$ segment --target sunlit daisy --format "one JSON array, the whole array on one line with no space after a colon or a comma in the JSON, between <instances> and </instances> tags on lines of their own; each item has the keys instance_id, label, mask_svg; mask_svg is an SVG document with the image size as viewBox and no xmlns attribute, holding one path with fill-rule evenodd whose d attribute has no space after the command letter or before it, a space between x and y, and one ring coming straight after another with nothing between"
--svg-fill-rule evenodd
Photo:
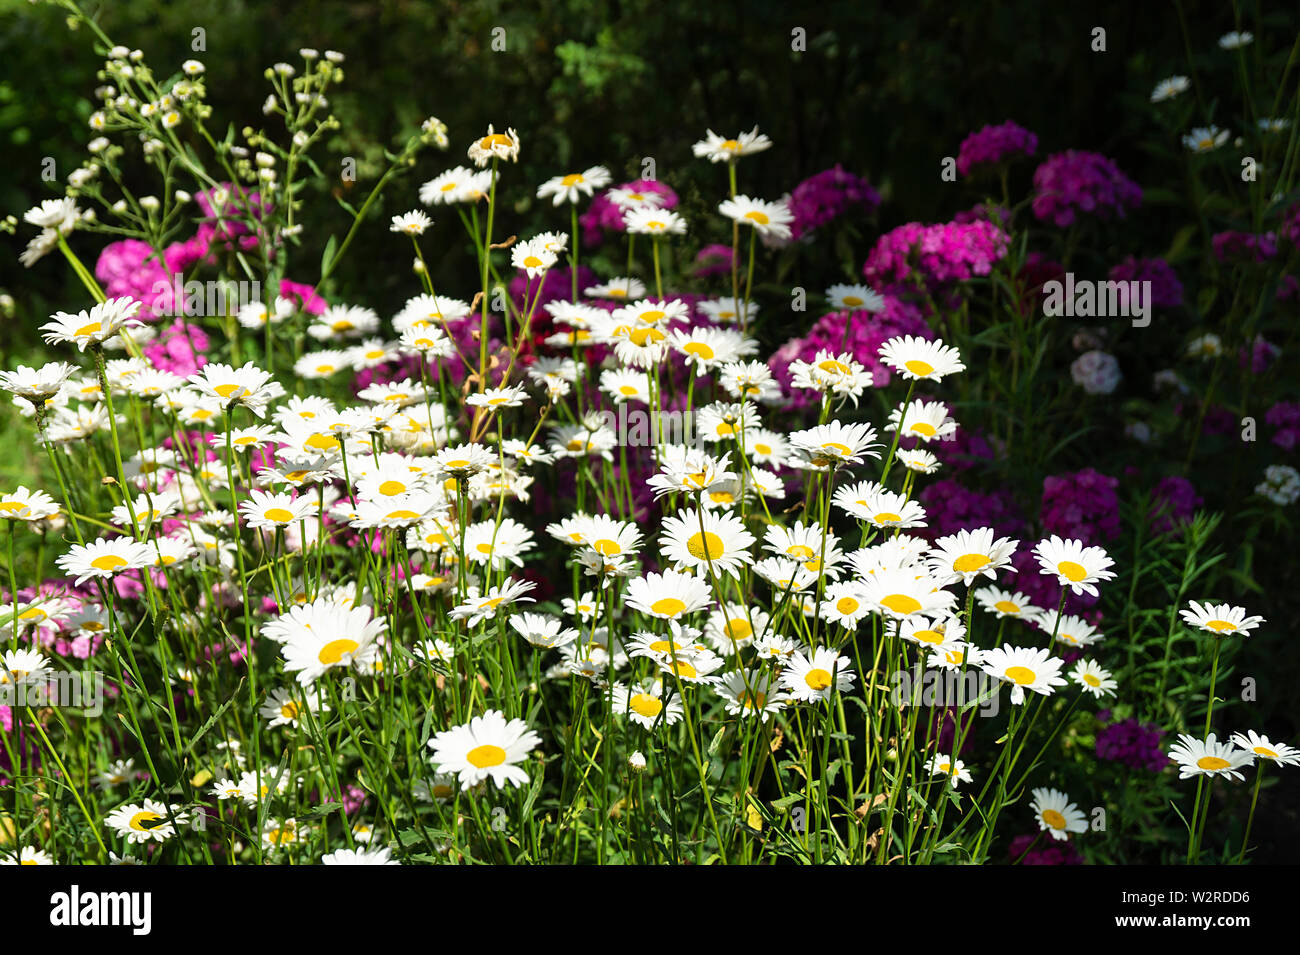
<instances>
[{"instance_id":1,"label":"sunlit daisy","mask_svg":"<svg viewBox=\"0 0 1300 955\"><path fill-rule=\"evenodd\" d=\"M125 537L106 539L101 537L86 545L73 545L70 551L55 561L68 576L75 576L77 586L92 578L109 578L120 572L146 567L154 562L155 555L152 547Z\"/></svg>"},{"instance_id":2,"label":"sunlit daisy","mask_svg":"<svg viewBox=\"0 0 1300 955\"><path fill-rule=\"evenodd\" d=\"M1300 750L1286 744L1270 742L1269 737L1261 735L1252 730L1242 733L1235 733L1231 738L1232 743L1260 759L1283 765L1300 765Z\"/></svg>"},{"instance_id":3,"label":"sunlit daisy","mask_svg":"<svg viewBox=\"0 0 1300 955\"><path fill-rule=\"evenodd\" d=\"M105 817L105 824L134 845L151 841L163 842L176 834L175 824L183 824L188 818L175 807L171 807L169 816L169 806L155 800L145 799L142 804L126 804L118 807Z\"/></svg>"},{"instance_id":4,"label":"sunlit daisy","mask_svg":"<svg viewBox=\"0 0 1300 955\"><path fill-rule=\"evenodd\" d=\"M1066 680L1059 675L1063 662L1059 659L1051 657L1047 649L1014 647L1007 643L1002 647L989 650L984 653L981 665L984 672L1011 685L1010 701L1014 704L1022 704L1025 699L1025 689L1031 690L1042 695L1051 695L1057 686L1066 685Z\"/></svg>"},{"instance_id":5,"label":"sunlit daisy","mask_svg":"<svg viewBox=\"0 0 1300 955\"><path fill-rule=\"evenodd\" d=\"M471 718L469 722L436 734L427 743L433 751L433 760L441 773L455 774L459 778L462 790L469 790L472 786L489 779L498 787L525 785L529 780L528 773L518 765L541 743L540 737L529 729L522 719L507 720L502 711L488 710L482 715Z\"/></svg>"},{"instance_id":6,"label":"sunlit daisy","mask_svg":"<svg viewBox=\"0 0 1300 955\"><path fill-rule=\"evenodd\" d=\"M1056 840L1066 840L1070 832L1082 833L1088 831L1087 818L1069 798L1064 792L1048 788L1036 788L1032 791L1033 799L1030 805L1035 814L1041 830L1049 833Z\"/></svg>"},{"instance_id":7,"label":"sunlit daisy","mask_svg":"<svg viewBox=\"0 0 1300 955\"><path fill-rule=\"evenodd\" d=\"M1239 770L1253 764L1255 757L1253 750L1236 748L1230 743L1217 741L1216 734L1212 733L1203 741L1187 734L1179 734L1178 741L1168 752L1168 756L1180 765L1179 779L1185 779L1200 775L1215 777L1220 776L1243 780L1244 776Z\"/></svg>"},{"instance_id":8,"label":"sunlit daisy","mask_svg":"<svg viewBox=\"0 0 1300 955\"><path fill-rule=\"evenodd\" d=\"M850 659L827 647L820 647L814 650L794 653L785 661L780 676L780 682L789 692L791 697L801 702L812 702L827 699L833 691L846 692L850 690L856 677Z\"/></svg>"},{"instance_id":9,"label":"sunlit daisy","mask_svg":"<svg viewBox=\"0 0 1300 955\"><path fill-rule=\"evenodd\" d=\"M1117 681L1111 678L1110 672L1100 667L1094 660L1078 660L1069 676L1087 692L1098 698L1114 695L1118 685Z\"/></svg>"},{"instance_id":10,"label":"sunlit daisy","mask_svg":"<svg viewBox=\"0 0 1300 955\"><path fill-rule=\"evenodd\" d=\"M1194 600L1189 602L1190 609L1182 609L1179 614L1188 625L1217 635L1234 634L1246 634L1266 621L1262 616L1247 616L1245 609L1227 604L1200 603Z\"/></svg>"}]
</instances>

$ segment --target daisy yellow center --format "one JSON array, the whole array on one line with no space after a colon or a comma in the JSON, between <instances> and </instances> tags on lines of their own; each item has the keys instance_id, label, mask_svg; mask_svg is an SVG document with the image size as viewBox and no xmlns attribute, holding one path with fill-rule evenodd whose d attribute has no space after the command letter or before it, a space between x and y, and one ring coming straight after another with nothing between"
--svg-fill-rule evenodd
<instances>
[{"instance_id":1,"label":"daisy yellow center","mask_svg":"<svg viewBox=\"0 0 1300 955\"><path fill-rule=\"evenodd\" d=\"M787 548L786 554L801 561L806 561L811 559L816 555L812 548L806 545L796 544Z\"/></svg>"},{"instance_id":2,"label":"daisy yellow center","mask_svg":"<svg viewBox=\"0 0 1300 955\"><path fill-rule=\"evenodd\" d=\"M911 425L909 430L921 435L928 437L932 437L937 433L937 429L931 424L927 422L916 422Z\"/></svg>"},{"instance_id":3,"label":"daisy yellow center","mask_svg":"<svg viewBox=\"0 0 1300 955\"><path fill-rule=\"evenodd\" d=\"M1198 768L1209 771L1221 770L1230 767L1229 761L1220 757L1208 756L1204 756L1197 760L1196 764Z\"/></svg>"},{"instance_id":4,"label":"daisy yellow center","mask_svg":"<svg viewBox=\"0 0 1300 955\"><path fill-rule=\"evenodd\" d=\"M1206 626L1215 632L1234 631L1238 629L1236 624L1225 620L1212 620L1207 622Z\"/></svg>"},{"instance_id":5,"label":"daisy yellow center","mask_svg":"<svg viewBox=\"0 0 1300 955\"><path fill-rule=\"evenodd\" d=\"M986 555L973 553L960 556L953 564L954 570L960 573L967 573L977 571L984 567L990 562L990 558Z\"/></svg>"},{"instance_id":6,"label":"daisy yellow center","mask_svg":"<svg viewBox=\"0 0 1300 955\"><path fill-rule=\"evenodd\" d=\"M1016 604L1007 600L1000 600L993 605L995 609L1005 614L1018 614L1021 608Z\"/></svg>"},{"instance_id":7,"label":"daisy yellow center","mask_svg":"<svg viewBox=\"0 0 1300 955\"><path fill-rule=\"evenodd\" d=\"M850 373L851 370L849 366L837 360L831 359L827 359L820 362L817 367L821 370L830 373L845 375Z\"/></svg>"},{"instance_id":8,"label":"daisy yellow center","mask_svg":"<svg viewBox=\"0 0 1300 955\"><path fill-rule=\"evenodd\" d=\"M629 339L636 346L641 347L662 341L665 337L664 333L654 328L638 328L630 332Z\"/></svg>"},{"instance_id":9,"label":"daisy yellow center","mask_svg":"<svg viewBox=\"0 0 1300 955\"><path fill-rule=\"evenodd\" d=\"M1058 565L1058 573L1073 582L1078 582L1084 580L1088 575L1087 570L1081 565L1072 561L1061 561Z\"/></svg>"},{"instance_id":10,"label":"daisy yellow center","mask_svg":"<svg viewBox=\"0 0 1300 955\"><path fill-rule=\"evenodd\" d=\"M288 827L281 828L272 828L267 831L266 836L268 842L275 845L289 844L293 842L295 838L295 829Z\"/></svg>"},{"instance_id":11,"label":"daisy yellow center","mask_svg":"<svg viewBox=\"0 0 1300 955\"><path fill-rule=\"evenodd\" d=\"M524 257L523 263L526 268L536 268L542 266L542 261L538 257L531 255Z\"/></svg>"},{"instance_id":12,"label":"daisy yellow center","mask_svg":"<svg viewBox=\"0 0 1300 955\"><path fill-rule=\"evenodd\" d=\"M155 828L157 823L165 817L160 814L146 810L143 810L133 815L129 822L129 827L135 831L146 832L150 831Z\"/></svg>"},{"instance_id":13,"label":"daisy yellow center","mask_svg":"<svg viewBox=\"0 0 1300 955\"><path fill-rule=\"evenodd\" d=\"M445 193L452 191L457 188L457 183L453 181L449 181L440 187L441 191Z\"/></svg>"},{"instance_id":14,"label":"daisy yellow center","mask_svg":"<svg viewBox=\"0 0 1300 955\"><path fill-rule=\"evenodd\" d=\"M844 305L855 307L863 304L863 299L855 295L846 295L842 300Z\"/></svg>"},{"instance_id":15,"label":"daisy yellow center","mask_svg":"<svg viewBox=\"0 0 1300 955\"><path fill-rule=\"evenodd\" d=\"M737 432L738 429L733 425L724 421L718 424L716 430L717 434L724 437L729 436L734 436Z\"/></svg>"},{"instance_id":16,"label":"daisy yellow center","mask_svg":"<svg viewBox=\"0 0 1300 955\"><path fill-rule=\"evenodd\" d=\"M667 668L678 676L690 679L697 677L697 670L689 663L683 660L668 661L664 664Z\"/></svg>"},{"instance_id":17,"label":"daisy yellow center","mask_svg":"<svg viewBox=\"0 0 1300 955\"><path fill-rule=\"evenodd\" d=\"M392 520L414 520L420 516L415 512L407 509L399 509L387 514L385 519Z\"/></svg>"},{"instance_id":18,"label":"daisy yellow center","mask_svg":"<svg viewBox=\"0 0 1300 955\"><path fill-rule=\"evenodd\" d=\"M19 501L4 501L0 503L0 512L11 513L16 513L26 509L28 505Z\"/></svg>"},{"instance_id":19,"label":"daisy yellow center","mask_svg":"<svg viewBox=\"0 0 1300 955\"><path fill-rule=\"evenodd\" d=\"M581 182L585 181L583 176L580 174L570 174L563 177L562 184L566 187L571 187Z\"/></svg>"},{"instance_id":20,"label":"daisy yellow center","mask_svg":"<svg viewBox=\"0 0 1300 955\"><path fill-rule=\"evenodd\" d=\"M214 387L214 391L220 396L224 398L230 398L236 391L240 390L240 385L233 383L225 383Z\"/></svg>"},{"instance_id":21,"label":"daisy yellow center","mask_svg":"<svg viewBox=\"0 0 1300 955\"><path fill-rule=\"evenodd\" d=\"M1028 685L1033 683L1036 679L1036 675L1033 670L1023 666L1012 666L1005 671L1005 678L1019 685Z\"/></svg>"},{"instance_id":22,"label":"daisy yellow center","mask_svg":"<svg viewBox=\"0 0 1300 955\"><path fill-rule=\"evenodd\" d=\"M399 481L390 479L385 481L380 484L378 489L380 493L385 496L392 496L405 493L407 489L406 485Z\"/></svg>"},{"instance_id":23,"label":"daisy yellow center","mask_svg":"<svg viewBox=\"0 0 1300 955\"><path fill-rule=\"evenodd\" d=\"M409 396L405 393L396 393L388 395L384 399L385 402L399 402L407 400Z\"/></svg>"},{"instance_id":24,"label":"daisy yellow center","mask_svg":"<svg viewBox=\"0 0 1300 955\"><path fill-rule=\"evenodd\" d=\"M906 615L914 613L921 609L922 603L911 596L904 594L890 594L879 602L888 609L899 615Z\"/></svg>"},{"instance_id":25,"label":"daisy yellow center","mask_svg":"<svg viewBox=\"0 0 1300 955\"><path fill-rule=\"evenodd\" d=\"M337 438L331 435L319 432L312 435L304 442L304 446L310 448L317 450L332 450L339 447L339 442Z\"/></svg>"},{"instance_id":26,"label":"daisy yellow center","mask_svg":"<svg viewBox=\"0 0 1300 955\"><path fill-rule=\"evenodd\" d=\"M846 456L852 453L848 446L838 442L826 442L821 445L822 451L833 452Z\"/></svg>"},{"instance_id":27,"label":"daisy yellow center","mask_svg":"<svg viewBox=\"0 0 1300 955\"><path fill-rule=\"evenodd\" d=\"M293 513L284 508L274 507L264 512L264 517L269 520L279 523L290 523L293 519Z\"/></svg>"},{"instance_id":28,"label":"daisy yellow center","mask_svg":"<svg viewBox=\"0 0 1300 955\"><path fill-rule=\"evenodd\" d=\"M663 707L662 702L657 698L647 694L636 694L630 698L629 705L632 710L643 717L652 718L658 716Z\"/></svg>"},{"instance_id":29,"label":"daisy yellow center","mask_svg":"<svg viewBox=\"0 0 1300 955\"><path fill-rule=\"evenodd\" d=\"M758 691L751 693L747 691L742 693L738 701L742 708L754 709L755 710L761 709L765 705L766 697L765 693Z\"/></svg>"},{"instance_id":30,"label":"daisy yellow center","mask_svg":"<svg viewBox=\"0 0 1300 955\"><path fill-rule=\"evenodd\" d=\"M920 642L934 644L941 644L945 636L942 632L931 629L914 631L912 636Z\"/></svg>"},{"instance_id":31,"label":"daisy yellow center","mask_svg":"<svg viewBox=\"0 0 1300 955\"><path fill-rule=\"evenodd\" d=\"M670 653L677 649L683 649L683 647L670 640L657 640L649 644L649 649L656 652L665 653Z\"/></svg>"},{"instance_id":32,"label":"daisy yellow center","mask_svg":"<svg viewBox=\"0 0 1300 955\"><path fill-rule=\"evenodd\" d=\"M719 536L710 532L702 532L694 535L687 541L687 551L698 560L716 560L722 557L725 551L724 543Z\"/></svg>"},{"instance_id":33,"label":"daisy yellow center","mask_svg":"<svg viewBox=\"0 0 1300 955\"><path fill-rule=\"evenodd\" d=\"M893 512L881 512L875 516L874 521L878 524L902 523L901 515Z\"/></svg>"},{"instance_id":34,"label":"daisy yellow center","mask_svg":"<svg viewBox=\"0 0 1300 955\"><path fill-rule=\"evenodd\" d=\"M673 597L665 597L654 602L649 606L653 613L669 617L675 616L683 612L687 605L680 599Z\"/></svg>"},{"instance_id":35,"label":"daisy yellow center","mask_svg":"<svg viewBox=\"0 0 1300 955\"><path fill-rule=\"evenodd\" d=\"M1252 751L1258 755L1273 759L1277 758L1277 752L1266 747L1262 746L1255 746Z\"/></svg>"},{"instance_id":36,"label":"daisy yellow center","mask_svg":"<svg viewBox=\"0 0 1300 955\"><path fill-rule=\"evenodd\" d=\"M772 451L771 446L765 443L757 443L754 445L754 449L758 454L767 455L771 455Z\"/></svg>"},{"instance_id":37,"label":"daisy yellow center","mask_svg":"<svg viewBox=\"0 0 1300 955\"><path fill-rule=\"evenodd\" d=\"M731 640L736 641L747 639L753 635L753 629L747 620L741 618L737 618L728 622L724 628L724 632Z\"/></svg>"},{"instance_id":38,"label":"daisy yellow center","mask_svg":"<svg viewBox=\"0 0 1300 955\"><path fill-rule=\"evenodd\" d=\"M487 543L480 543L475 547L479 553L486 554L491 554L493 550L492 544Z\"/></svg>"},{"instance_id":39,"label":"daisy yellow center","mask_svg":"<svg viewBox=\"0 0 1300 955\"><path fill-rule=\"evenodd\" d=\"M1050 827L1055 830L1063 830L1066 826L1066 821L1064 817L1060 812L1050 809L1044 809L1041 814L1042 820Z\"/></svg>"},{"instance_id":40,"label":"daisy yellow center","mask_svg":"<svg viewBox=\"0 0 1300 955\"><path fill-rule=\"evenodd\" d=\"M282 705L279 711L282 717L291 720L297 718L300 712L298 703L295 701L289 701Z\"/></svg>"},{"instance_id":41,"label":"daisy yellow center","mask_svg":"<svg viewBox=\"0 0 1300 955\"><path fill-rule=\"evenodd\" d=\"M331 665L340 663L344 654L351 654L359 647L358 642L347 638L341 638L329 642L321 648L318 654L319 662L326 665Z\"/></svg>"},{"instance_id":42,"label":"daisy yellow center","mask_svg":"<svg viewBox=\"0 0 1300 955\"><path fill-rule=\"evenodd\" d=\"M351 321L346 319L341 319L336 321L331 325L331 329L338 332L352 330L355 326Z\"/></svg>"},{"instance_id":43,"label":"daisy yellow center","mask_svg":"<svg viewBox=\"0 0 1300 955\"><path fill-rule=\"evenodd\" d=\"M720 144L720 148L735 152L741 149L741 143L737 140L733 139L729 139L724 141Z\"/></svg>"},{"instance_id":44,"label":"daisy yellow center","mask_svg":"<svg viewBox=\"0 0 1300 955\"><path fill-rule=\"evenodd\" d=\"M852 597L842 597L836 603L836 609L840 614L848 616L854 613L859 609L860 605L859 601Z\"/></svg>"},{"instance_id":45,"label":"daisy yellow center","mask_svg":"<svg viewBox=\"0 0 1300 955\"><path fill-rule=\"evenodd\" d=\"M492 149L496 147L502 147L509 148L513 145L510 137L504 134L496 134L494 133L481 138L478 144L481 149Z\"/></svg>"},{"instance_id":46,"label":"daisy yellow center","mask_svg":"<svg viewBox=\"0 0 1300 955\"><path fill-rule=\"evenodd\" d=\"M622 549L618 542L611 539L599 539L593 544L594 549L605 556L610 556L620 554Z\"/></svg>"},{"instance_id":47,"label":"daisy yellow center","mask_svg":"<svg viewBox=\"0 0 1300 955\"><path fill-rule=\"evenodd\" d=\"M1083 679L1086 684L1095 688L1101 686L1101 679L1094 674L1088 673L1089 674L1084 674Z\"/></svg>"},{"instance_id":48,"label":"daisy yellow center","mask_svg":"<svg viewBox=\"0 0 1300 955\"><path fill-rule=\"evenodd\" d=\"M760 225L766 225L770 223L770 218L763 212L756 210L752 210L744 214L744 218L748 219Z\"/></svg>"},{"instance_id":49,"label":"daisy yellow center","mask_svg":"<svg viewBox=\"0 0 1300 955\"><path fill-rule=\"evenodd\" d=\"M112 571L118 568L126 565L127 561L123 558L115 554L106 554L95 558L90 562L91 566L99 570L106 571Z\"/></svg>"},{"instance_id":50,"label":"daisy yellow center","mask_svg":"<svg viewBox=\"0 0 1300 955\"><path fill-rule=\"evenodd\" d=\"M466 760L476 768L481 769L502 765L506 759L506 751L501 747L491 744L482 744L469 751L466 755Z\"/></svg>"},{"instance_id":51,"label":"daisy yellow center","mask_svg":"<svg viewBox=\"0 0 1300 955\"><path fill-rule=\"evenodd\" d=\"M81 327L75 331L74 335L78 337L93 335L101 330L101 322L94 322Z\"/></svg>"},{"instance_id":52,"label":"daisy yellow center","mask_svg":"<svg viewBox=\"0 0 1300 955\"><path fill-rule=\"evenodd\" d=\"M20 614L20 619L25 620L37 620L44 619L47 615L44 611L39 608L31 608Z\"/></svg>"},{"instance_id":53,"label":"daisy yellow center","mask_svg":"<svg viewBox=\"0 0 1300 955\"><path fill-rule=\"evenodd\" d=\"M905 367L911 372L919 377L924 377L934 373L934 367L928 363L920 360L913 359L906 362Z\"/></svg>"},{"instance_id":54,"label":"daisy yellow center","mask_svg":"<svg viewBox=\"0 0 1300 955\"><path fill-rule=\"evenodd\" d=\"M702 342L690 342L683 349L686 354L695 355L704 359L711 359L715 357L715 352L711 347Z\"/></svg>"},{"instance_id":55,"label":"daisy yellow center","mask_svg":"<svg viewBox=\"0 0 1300 955\"><path fill-rule=\"evenodd\" d=\"M831 685L832 677L830 672L821 668L811 668L805 675L805 681L808 686L814 690L819 691L827 689Z\"/></svg>"},{"instance_id":56,"label":"daisy yellow center","mask_svg":"<svg viewBox=\"0 0 1300 955\"><path fill-rule=\"evenodd\" d=\"M628 385L624 385L619 388L620 393L625 396L634 396L638 393L635 387Z\"/></svg>"}]
</instances>

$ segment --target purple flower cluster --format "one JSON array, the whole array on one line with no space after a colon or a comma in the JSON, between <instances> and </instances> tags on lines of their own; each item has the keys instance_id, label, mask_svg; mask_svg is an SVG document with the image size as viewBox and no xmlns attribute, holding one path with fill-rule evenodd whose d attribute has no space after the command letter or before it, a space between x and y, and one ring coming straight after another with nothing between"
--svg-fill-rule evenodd
<instances>
[{"instance_id":1,"label":"purple flower cluster","mask_svg":"<svg viewBox=\"0 0 1300 955\"><path fill-rule=\"evenodd\" d=\"M1122 763L1132 769L1158 772L1170 761L1162 749L1161 738L1164 731L1152 724L1142 724L1135 717L1103 727L1098 733L1096 740L1096 753L1099 758Z\"/></svg>"},{"instance_id":2,"label":"purple flower cluster","mask_svg":"<svg viewBox=\"0 0 1300 955\"><path fill-rule=\"evenodd\" d=\"M1051 222L1060 227L1066 227L1074 223L1080 214L1089 214L1101 219L1123 218L1142 201L1142 190L1122 173L1114 162L1101 154L1083 151L1069 150L1051 156L1038 167L1033 178L1035 193L1031 209L1038 219Z\"/></svg>"},{"instance_id":3,"label":"purple flower cluster","mask_svg":"<svg viewBox=\"0 0 1300 955\"><path fill-rule=\"evenodd\" d=\"M1006 254L1009 240L1005 232L990 222L981 220L967 223L955 222L927 225L916 222L904 224L881 236L869 254L861 273L878 290L903 290L915 272L930 290L934 291L949 283L964 281L989 274L994 264Z\"/></svg>"},{"instance_id":4,"label":"purple flower cluster","mask_svg":"<svg viewBox=\"0 0 1300 955\"><path fill-rule=\"evenodd\" d=\"M1102 474L1090 467L1077 472L1048 477L1044 479L1040 518L1046 533L1059 535L1068 539L1078 539L1089 545L1097 545L1114 538L1120 533L1119 503L1117 493L1118 479Z\"/></svg>"},{"instance_id":5,"label":"purple flower cluster","mask_svg":"<svg viewBox=\"0 0 1300 955\"><path fill-rule=\"evenodd\" d=\"M790 364L797 360L810 361L823 349L837 353L848 352L872 373L874 387L885 387L891 380L891 370L879 362L879 351L884 342L897 336L910 335L933 339L934 335L916 307L892 295L885 294L885 309L876 313L861 311L839 311L826 314L816 322L805 336L792 339L774 353L769 363L777 380L795 407L802 407L812 400L809 392L791 389Z\"/></svg>"},{"instance_id":6,"label":"purple flower cluster","mask_svg":"<svg viewBox=\"0 0 1300 955\"><path fill-rule=\"evenodd\" d=\"M1008 161L1020 156L1031 156L1036 152L1038 143L1036 135L1011 120L998 125L988 125L968 136L961 144L956 164L958 172L964 177L969 175L972 169L979 166L996 164Z\"/></svg>"},{"instance_id":7,"label":"purple flower cluster","mask_svg":"<svg viewBox=\"0 0 1300 955\"><path fill-rule=\"evenodd\" d=\"M1278 249L1276 237L1270 233L1257 234L1231 230L1215 234L1212 238L1212 248L1215 258L1221 262L1249 262L1260 263L1270 260L1277 255Z\"/></svg>"},{"instance_id":8,"label":"purple flower cluster","mask_svg":"<svg viewBox=\"0 0 1300 955\"><path fill-rule=\"evenodd\" d=\"M981 462L999 459L1005 456L1005 445L994 435L991 441L988 436L976 430L960 426L949 440L935 443L928 448L940 461L947 472L960 472L975 466Z\"/></svg>"},{"instance_id":9,"label":"purple flower cluster","mask_svg":"<svg viewBox=\"0 0 1300 955\"><path fill-rule=\"evenodd\" d=\"M953 479L943 479L930 484L917 497L926 510L927 524L924 535L931 539L952 534L960 530L971 530L981 527L991 527L998 536L1020 537L1026 528L1011 493L1003 489L985 493L968 488Z\"/></svg>"},{"instance_id":10,"label":"purple flower cluster","mask_svg":"<svg viewBox=\"0 0 1300 955\"><path fill-rule=\"evenodd\" d=\"M205 354L210 340L198 326L180 317L172 324L164 328L156 340L144 347L143 352L154 368L184 377L194 374L206 364Z\"/></svg>"},{"instance_id":11,"label":"purple flower cluster","mask_svg":"<svg viewBox=\"0 0 1300 955\"><path fill-rule=\"evenodd\" d=\"M1130 281L1149 282L1151 291L1151 305L1163 308L1175 308L1183 304L1184 288L1172 266L1162 258L1137 258L1130 256L1110 269L1108 277L1113 282L1125 282Z\"/></svg>"},{"instance_id":12,"label":"purple flower cluster","mask_svg":"<svg viewBox=\"0 0 1300 955\"><path fill-rule=\"evenodd\" d=\"M1300 442L1300 403L1292 402L1278 402L1268 409L1265 416L1266 423L1276 429L1271 440L1273 444L1287 451L1293 451Z\"/></svg>"},{"instance_id":13,"label":"purple flower cluster","mask_svg":"<svg viewBox=\"0 0 1300 955\"><path fill-rule=\"evenodd\" d=\"M1040 839L1043 833L1018 835L1010 844L1008 852L1011 863L1022 865L1081 865L1084 860L1071 841L1060 841L1053 839ZM1037 839L1040 844L1031 849Z\"/></svg>"},{"instance_id":14,"label":"purple flower cluster","mask_svg":"<svg viewBox=\"0 0 1300 955\"><path fill-rule=\"evenodd\" d=\"M1167 476L1157 483L1152 493L1152 504L1149 515L1152 528L1158 533L1177 534L1181 532L1182 525L1189 521L1193 513L1205 501L1197 493L1193 484L1185 478L1177 476Z\"/></svg>"},{"instance_id":15,"label":"purple flower cluster","mask_svg":"<svg viewBox=\"0 0 1300 955\"><path fill-rule=\"evenodd\" d=\"M696 254L694 271L696 276L703 279L707 278L727 276L731 274L733 254L730 246L716 243L705 246Z\"/></svg>"},{"instance_id":16,"label":"purple flower cluster","mask_svg":"<svg viewBox=\"0 0 1300 955\"><path fill-rule=\"evenodd\" d=\"M1239 351L1239 366L1244 368L1248 366L1253 374L1263 374L1281 352L1279 347L1269 342L1261 335L1257 335L1250 348L1243 346Z\"/></svg>"},{"instance_id":17,"label":"purple flower cluster","mask_svg":"<svg viewBox=\"0 0 1300 955\"><path fill-rule=\"evenodd\" d=\"M880 204L880 196L867 180L844 170L838 164L805 180L795 187L791 194L788 205L794 216L792 227L793 238L797 239L849 212L860 210L869 216Z\"/></svg>"},{"instance_id":18,"label":"purple flower cluster","mask_svg":"<svg viewBox=\"0 0 1300 955\"><path fill-rule=\"evenodd\" d=\"M589 246L599 246L610 232L626 232L622 209L609 196L609 189L594 197L587 211L579 218L583 244ZM657 194L664 198L660 208L671 209L678 205L679 197L673 189L656 180L639 179L613 187L617 189L628 189L636 192Z\"/></svg>"}]
</instances>

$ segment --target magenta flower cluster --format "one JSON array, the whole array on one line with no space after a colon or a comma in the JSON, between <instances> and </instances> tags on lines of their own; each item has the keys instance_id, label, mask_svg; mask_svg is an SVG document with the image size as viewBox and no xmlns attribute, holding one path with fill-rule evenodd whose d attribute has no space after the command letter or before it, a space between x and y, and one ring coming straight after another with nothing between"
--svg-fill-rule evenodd
<instances>
[{"instance_id":1,"label":"magenta flower cluster","mask_svg":"<svg viewBox=\"0 0 1300 955\"><path fill-rule=\"evenodd\" d=\"M1141 723L1134 717L1106 726L1099 731L1096 738L1096 753L1099 758L1122 763L1132 769L1159 772L1169 761L1162 748L1161 738L1164 732L1154 725ZM1097 715L1102 718L1104 711Z\"/></svg>"},{"instance_id":2,"label":"magenta flower cluster","mask_svg":"<svg viewBox=\"0 0 1300 955\"><path fill-rule=\"evenodd\" d=\"M1119 504L1117 495L1118 479L1102 474L1091 468L1086 468L1081 471L1045 477L1040 512L1040 519L1046 534L1055 534L1068 539L1078 539L1089 545L1099 545L1118 536L1120 532Z\"/></svg>"},{"instance_id":3,"label":"magenta flower cluster","mask_svg":"<svg viewBox=\"0 0 1300 955\"><path fill-rule=\"evenodd\" d=\"M991 527L998 536L1021 537L1027 528L1011 493L1002 489L986 493L965 486L954 479L941 479L927 486L917 498L926 510L927 526L923 535L931 539L981 527Z\"/></svg>"},{"instance_id":4,"label":"magenta flower cluster","mask_svg":"<svg viewBox=\"0 0 1300 955\"><path fill-rule=\"evenodd\" d=\"M1081 215L1090 215L1100 219L1125 218L1128 212L1138 207L1142 199L1142 190L1122 172L1113 161L1098 153L1074 150L1068 150L1051 156L1038 167L1033 176L1035 194L1031 210L1039 220L1051 222L1059 227L1068 227Z\"/></svg>"},{"instance_id":5,"label":"magenta flower cluster","mask_svg":"<svg viewBox=\"0 0 1300 955\"><path fill-rule=\"evenodd\" d=\"M1011 121L995 125L988 125L968 136L961 144L956 164L958 172L965 178L977 167L1002 163L1021 156L1032 156L1037 150L1038 141L1035 134Z\"/></svg>"},{"instance_id":6,"label":"magenta flower cluster","mask_svg":"<svg viewBox=\"0 0 1300 955\"><path fill-rule=\"evenodd\" d=\"M1167 476L1157 483L1152 492L1152 501L1149 517L1153 530L1158 533L1178 534L1182 526L1189 521L1196 509L1204 503L1203 499L1189 480L1179 476Z\"/></svg>"},{"instance_id":7,"label":"magenta flower cluster","mask_svg":"<svg viewBox=\"0 0 1300 955\"><path fill-rule=\"evenodd\" d=\"M1150 304L1156 307L1173 308L1183 305L1184 288L1176 272L1168 262L1161 258L1138 258L1130 256L1110 269L1108 277L1111 281L1134 281L1150 283L1151 297Z\"/></svg>"},{"instance_id":8,"label":"magenta flower cluster","mask_svg":"<svg viewBox=\"0 0 1300 955\"><path fill-rule=\"evenodd\" d=\"M1276 237L1270 233L1255 234L1247 232L1230 230L1215 234L1211 240L1213 254L1219 262L1247 262L1260 263L1273 259L1279 253Z\"/></svg>"},{"instance_id":9,"label":"magenta flower cluster","mask_svg":"<svg viewBox=\"0 0 1300 955\"><path fill-rule=\"evenodd\" d=\"M790 196L788 206L794 217L792 228L793 238L798 239L848 213L869 215L879 207L881 200L878 193L867 180L846 171L838 164L805 180L795 187Z\"/></svg>"},{"instance_id":10,"label":"magenta flower cluster","mask_svg":"<svg viewBox=\"0 0 1300 955\"><path fill-rule=\"evenodd\" d=\"M953 222L929 225L913 222L897 227L879 238L869 254L862 270L864 276L875 289L900 291L916 278L923 282L932 293L946 285L990 274L994 263L1006 255L1009 239L1004 231L988 221L974 221L966 223Z\"/></svg>"},{"instance_id":11,"label":"magenta flower cluster","mask_svg":"<svg viewBox=\"0 0 1300 955\"><path fill-rule=\"evenodd\" d=\"M1270 442L1287 451L1295 450L1300 443L1300 402L1278 402L1269 408L1265 416L1266 423L1275 429Z\"/></svg>"}]
</instances>

